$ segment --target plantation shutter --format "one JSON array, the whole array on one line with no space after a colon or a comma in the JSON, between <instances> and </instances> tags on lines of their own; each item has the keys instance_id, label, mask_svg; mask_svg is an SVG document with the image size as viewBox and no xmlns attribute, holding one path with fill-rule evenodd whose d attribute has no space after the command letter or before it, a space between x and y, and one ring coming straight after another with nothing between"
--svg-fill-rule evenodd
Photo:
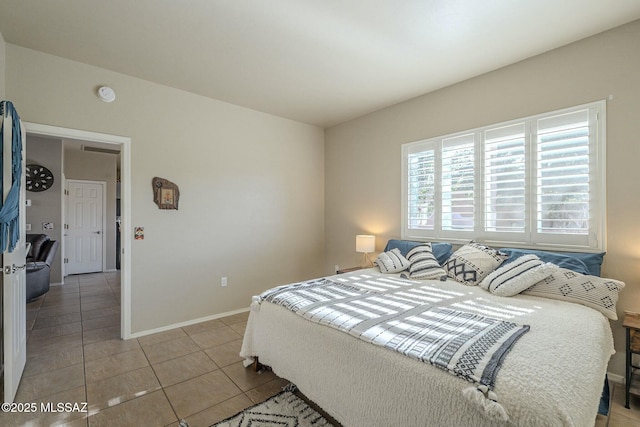
<instances>
[{"instance_id":1,"label":"plantation shutter","mask_svg":"<svg viewBox=\"0 0 640 427\"><path fill-rule=\"evenodd\" d=\"M475 141L474 134L468 134L442 140L442 146L442 213L442 230L474 231L475 225L474 221L475 177L475 149L474 145Z\"/></svg>"},{"instance_id":2,"label":"plantation shutter","mask_svg":"<svg viewBox=\"0 0 640 427\"><path fill-rule=\"evenodd\" d=\"M526 189L525 122L486 130L484 136L484 231L488 232L513 233L524 233L527 227Z\"/></svg>"},{"instance_id":3,"label":"plantation shutter","mask_svg":"<svg viewBox=\"0 0 640 427\"><path fill-rule=\"evenodd\" d=\"M587 236L590 228L590 205L592 188L591 184L594 180L590 164L590 140L589 109L542 118L537 121L536 153L537 157L536 200L536 216L535 233L542 235L573 235L565 238L569 240L576 240L577 235Z\"/></svg>"},{"instance_id":4,"label":"plantation shutter","mask_svg":"<svg viewBox=\"0 0 640 427\"><path fill-rule=\"evenodd\" d=\"M421 229L434 230L435 198L435 148L429 146L420 147L415 152L408 154L408 219L408 229Z\"/></svg>"},{"instance_id":5,"label":"plantation shutter","mask_svg":"<svg viewBox=\"0 0 640 427\"><path fill-rule=\"evenodd\" d=\"M402 238L420 240L441 240L460 243L473 239L495 245L571 250L605 250L605 135L606 102L600 101L592 103L403 145L402 210Z\"/></svg>"}]
</instances>

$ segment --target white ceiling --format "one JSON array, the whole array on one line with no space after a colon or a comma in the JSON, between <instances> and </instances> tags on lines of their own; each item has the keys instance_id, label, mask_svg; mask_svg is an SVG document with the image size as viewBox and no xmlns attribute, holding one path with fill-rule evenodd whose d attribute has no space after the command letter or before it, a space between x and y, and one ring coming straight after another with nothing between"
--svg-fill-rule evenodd
<instances>
[{"instance_id":1,"label":"white ceiling","mask_svg":"<svg viewBox=\"0 0 640 427\"><path fill-rule=\"evenodd\" d=\"M6 42L97 66L279 116L321 126L330 126L498 68L640 18L640 1L634 0L365 0L1 0L0 5L0 30Z\"/></svg>"}]
</instances>

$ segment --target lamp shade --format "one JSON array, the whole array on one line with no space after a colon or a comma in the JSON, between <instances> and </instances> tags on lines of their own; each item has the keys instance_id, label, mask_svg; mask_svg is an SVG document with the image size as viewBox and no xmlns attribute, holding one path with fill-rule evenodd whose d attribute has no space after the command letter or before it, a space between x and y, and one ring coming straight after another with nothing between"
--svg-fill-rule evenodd
<instances>
[{"instance_id":1,"label":"lamp shade","mask_svg":"<svg viewBox=\"0 0 640 427\"><path fill-rule=\"evenodd\" d=\"M371 253L375 251L375 235L356 235L356 252L363 253Z\"/></svg>"}]
</instances>

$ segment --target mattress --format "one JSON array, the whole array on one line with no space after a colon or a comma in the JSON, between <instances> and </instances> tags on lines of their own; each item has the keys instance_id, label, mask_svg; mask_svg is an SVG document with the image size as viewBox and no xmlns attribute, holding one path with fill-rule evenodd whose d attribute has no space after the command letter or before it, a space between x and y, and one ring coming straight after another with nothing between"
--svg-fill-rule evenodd
<instances>
[{"instance_id":1,"label":"mattress","mask_svg":"<svg viewBox=\"0 0 640 427\"><path fill-rule=\"evenodd\" d=\"M609 358L614 352L612 335L609 322L599 311L577 304L531 296L498 297L482 289L448 281L414 281L412 287L430 286L451 292L455 297L434 303L439 306L530 326L530 330L521 337L506 356L497 376L494 391L508 415L508 421L500 421L490 417L462 393L470 383L443 370L393 351L366 342L331 327L311 322L283 307L264 301L252 305L240 356L248 359L259 357L260 363L271 367L276 374L292 382L307 396L344 426L391 426L400 425L423 426L486 426L505 425L528 426L590 426L594 424ZM328 278L341 283L368 288L388 283L390 275L383 275L374 268Z\"/></svg>"}]
</instances>

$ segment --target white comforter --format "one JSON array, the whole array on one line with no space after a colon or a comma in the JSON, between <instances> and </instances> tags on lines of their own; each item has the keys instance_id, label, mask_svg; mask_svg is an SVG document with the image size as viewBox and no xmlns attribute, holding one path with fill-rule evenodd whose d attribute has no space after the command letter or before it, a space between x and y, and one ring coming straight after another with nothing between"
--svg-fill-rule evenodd
<instances>
[{"instance_id":1,"label":"white comforter","mask_svg":"<svg viewBox=\"0 0 640 427\"><path fill-rule=\"evenodd\" d=\"M254 305L250 314L241 353L243 357L259 357L260 362L271 367L276 374L296 384L303 393L346 427L357 426L481 426L509 425L528 426L593 426L595 419L608 361L613 352L613 341L609 322L600 312L575 304L529 296L497 297L477 287L468 287L453 281L416 282L415 286L430 285L454 292L458 295L436 304L531 326L531 330L520 338L506 358L498 375L494 390L509 415L509 422L503 423L489 418L461 394L469 383L444 371L389 350L365 342L337 330L310 322L282 307L266 302ZM356 285L376 287L376 283L384 283L388 276L371 269L333 277L333 279Z\"/></svg>"}]
</instances>

